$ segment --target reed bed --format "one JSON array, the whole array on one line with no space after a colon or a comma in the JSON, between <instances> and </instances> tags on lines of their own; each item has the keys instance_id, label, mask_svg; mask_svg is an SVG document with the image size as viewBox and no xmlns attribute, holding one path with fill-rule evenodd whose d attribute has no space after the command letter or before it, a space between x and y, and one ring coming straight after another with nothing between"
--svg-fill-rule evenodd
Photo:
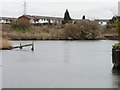
<instances>
[{"instance_id":1,"label":"reed bed","mask_svg":"<svg viewBox=\"0 0 120 90\"><path fill-rule=\"evenodd\" d=\"M12 25L8 25L4 24L6 25L3 24L2 33L3 37L6 36L11 40L93 40L102 39L106 39L106 37L104 37L104 31L103 27L101 27L98 23L94 21L83 20L81 21L80 21L74 24L73 23L69 23L64 25L63 24L59 25L32 25L28 28L24 30L18 29L20 28L15 28L15 29L10 26Z\"/></svg>"},{"instance_id":2,"label":"reed bed","mask_svg":"<svg viewBox=\"0 0 120 90\"><path fill-rule=\"evenodd\" d=\"M12 47L11 44L7 38L2 38L2 36L0 36L0 49L10 49Z\"/></svg>"}]
</instances>

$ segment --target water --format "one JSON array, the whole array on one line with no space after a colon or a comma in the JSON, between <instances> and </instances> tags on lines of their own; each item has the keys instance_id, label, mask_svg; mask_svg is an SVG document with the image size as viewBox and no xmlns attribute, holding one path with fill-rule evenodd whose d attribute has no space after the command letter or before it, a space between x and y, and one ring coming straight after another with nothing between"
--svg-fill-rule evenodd
<instances>
[{"instance_id":1,"label":"water","mask_svg":"<svg viewBox=\"0 0 120 90\"><path fill-rule=\"evenodd\" d=\"M111 54L112 54L111 49L113 44L117 42L118 41L97 40L99 41L35 41L35 51L30 51L31 47L23 48L22 50L16 49L9 51L2 51L2 71L3 69L2 78L2 87L5 88L118 88L119 87L120 78L118 75L112 74L111 69L112 69ZM18 41L12 41L12 43L15 47L15 45L19 45L19 41ZM30 41L20 41L22 44L25 43L32 42Z\"/></svg>"}]
</instances>

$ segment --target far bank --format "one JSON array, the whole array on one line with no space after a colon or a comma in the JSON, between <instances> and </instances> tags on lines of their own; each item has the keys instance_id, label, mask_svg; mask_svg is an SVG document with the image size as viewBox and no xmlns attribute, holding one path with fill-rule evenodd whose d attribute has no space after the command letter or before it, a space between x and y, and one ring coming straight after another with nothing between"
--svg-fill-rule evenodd
<instances>
[{"instance_id":1,"label":"far bank","mask_svg":"<svg viewBox=\"0 0 120 90\"><path fill-rule=\"evenodd\" d=\"M118 35L115 30L114 28L108 28L105 26L103 26L94 21L80 21L74 24L70 23L66 24L52 25L46 24L48 25L30 25L30 26L26 28L15 27L14 28L12 24L1 24L2 26L2 36L10 39L11 40L116 40L118 39Z\"/></svg>"}]
</instances>

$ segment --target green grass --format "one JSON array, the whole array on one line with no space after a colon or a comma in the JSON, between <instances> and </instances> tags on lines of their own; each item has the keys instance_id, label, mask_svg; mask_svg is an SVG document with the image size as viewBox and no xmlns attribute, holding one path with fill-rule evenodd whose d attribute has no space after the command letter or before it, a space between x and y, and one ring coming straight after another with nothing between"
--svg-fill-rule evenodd
<instances>
[{"instance_id":1,"label":"green grass","mask_svg":"<svg viewBox=\"0 0 120 90\"><path fill-rule=\"evenodd\" d=\"M120 49L120 43L115 44L113 45L113 49Z\"/></svg>"}]
</instances>

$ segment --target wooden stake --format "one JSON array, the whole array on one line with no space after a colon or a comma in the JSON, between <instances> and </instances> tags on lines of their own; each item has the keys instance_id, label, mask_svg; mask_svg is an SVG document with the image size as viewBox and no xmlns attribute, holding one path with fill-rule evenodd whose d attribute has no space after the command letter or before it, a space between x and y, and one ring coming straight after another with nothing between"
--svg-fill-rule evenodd
<instances>
[{"instance_id":1,"label":"wooden stake","mask_svg":"<svg viewBox=\"0 0 120 90\"><path fill-rule=\"evenodd\" d=\"M20 42L20 49L22 49L22 46Z\"/></svg>"},{"instance_id":2,"label":"wooden stake","mask_svg":"<svg viewBox=\"0 0 120 90\"><path fill-rule=\"evenodd\" d=\"M34 51L34 41L32 41L32 46L31 50Z\"/></svg>"}]
</instances>

